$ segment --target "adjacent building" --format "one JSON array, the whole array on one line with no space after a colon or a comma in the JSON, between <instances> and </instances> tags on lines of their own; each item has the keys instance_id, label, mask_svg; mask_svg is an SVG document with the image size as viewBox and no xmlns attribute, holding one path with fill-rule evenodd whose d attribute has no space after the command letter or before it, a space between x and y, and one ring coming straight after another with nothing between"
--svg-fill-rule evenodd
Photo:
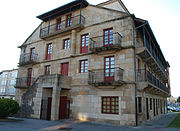
<instances>
[{"instance_id":1,"label":"adjacent building","mask_svg":"<svg viewBox=\"0 0 180 131\"><path fill-rule=\"evenodd\" d=\"M19 69L15 69L11 70L5 70L0 73L0 98L8 98L15 99L15 93L16 89L14 87L15 83L16 85L16 81L18 70Z\"/></svg>"},{"instance_id":2,"label":"adjacent building","mask_svg":"<svg viewBox=\"0 0 180 131\"><path fill-rule=\"evenodd\" d=\"M90 4L85 0L76 0L52 10L36 17L43 21L33 32L20 47L21 51L18 73L18 77L16 83L16 100L20 103L21 107L20 116L27 117L50 120L55 120L71 118L124 125L135 125L153 119L158 116L167 112L167 98L170 94L169 73L169 64L166 60L147 21L136 17L130 13L121 0L111 0L95 5Z\"/></svg>"}]
</instances>

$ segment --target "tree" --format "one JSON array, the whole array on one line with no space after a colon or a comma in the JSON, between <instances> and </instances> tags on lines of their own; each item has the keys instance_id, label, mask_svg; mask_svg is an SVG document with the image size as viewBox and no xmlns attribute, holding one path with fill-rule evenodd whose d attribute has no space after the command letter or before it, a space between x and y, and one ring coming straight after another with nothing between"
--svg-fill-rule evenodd
<instances>
[{"instance_id":1,"label":"tree","mask_svg":"<svg viewBox=\"0 0 180 131\"><path fill-rule=\"evenodd\" d=\"M180 102L180 95L177 100L177 102Z\"/></svg>"},{"instance_id":2,"label":"tree","mask_svg":"<svg viewBox=\"0 0 180 131\"><path fill-rule=\"evenodd\" d=\"M17 113L20 108L18 103L15 101L11 99L5 99L7 98L3 99L0 99L0 118L5 118L9 116L9 115L13 115L13 114Z\"/></svg>"}]
</instances>

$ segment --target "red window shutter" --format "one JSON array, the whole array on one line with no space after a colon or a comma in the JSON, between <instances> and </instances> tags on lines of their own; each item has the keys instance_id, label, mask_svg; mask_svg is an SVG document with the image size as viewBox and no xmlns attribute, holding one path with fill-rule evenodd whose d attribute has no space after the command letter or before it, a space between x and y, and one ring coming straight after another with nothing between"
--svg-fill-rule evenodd
<instances>
[{"instance_id":1,"label":"red window shutter","mask_svg":"<svg viewBox=\"0 0 180 131\"><path fill-rule=\"evenodd\" d=\"M51 59L52 51L52 43L48 44L47 43L46 54L46 60L47 60Z\"/></svg>"},{"instance_id":2,"label":"red window shutter","mask_svg":"<svg viewBox=\"0 0 180 131\"><path fill-rule=\"evenodd\" d=\"M61 66L61 74L67 76L68 76L68 73L69 63L62 63Z\"/></svg>"},{"instance_id":3,"label":"red window shutter","mask_svg":"<svg viewBox=\"0 0 180 131\"><path fill-rule=\"evenodd\" d=\"M59 19L56 19L56 31L61 29L61 18L57 18Z\"/></svg>"},{"instance_id":4,"label":"red window shutter","mask_svg":"<svg viewBox=\"0 0 180 131\"><path fill-rule=\"evenodd\" d=\"M32 68L28 68L27 79L27 86L31 86L31 82L32 72Z\"/></svg>"},{"instance_id":5,"label":"red window shutter","mask_svg":"<svg viewBox=\"0 0 180 131\"><path fill-rule=\"evenodd\" d=\"M104 46L108 46L113 45L113 28L109 28L111 29L106 29L104 30L104 34L103 37L104 35L103 40Z\"/></svg>"},{"instance_id":6,"label":"red window shutter","mask_svg":"<svg viewBox=\"0 0 180 131\"><path fill-rule=\"evenodd\" d=\"M89 38L88 34L84 34L86 35L82 35L81 38L81 44L80 53L87 53L88 52L88 48Z\"/></svg>"},{"instance_id":7,"label":"red window shutter","mask_svg":"<svg viewBox=\"0 0 180 131\"><path fill-rule=\"evenodd\" d=\"M105 57L104 60L104 80L107 81L114 81L115 71L115 60L114 56L109 56L111 57Z\"/></svg>"}]
</instances>

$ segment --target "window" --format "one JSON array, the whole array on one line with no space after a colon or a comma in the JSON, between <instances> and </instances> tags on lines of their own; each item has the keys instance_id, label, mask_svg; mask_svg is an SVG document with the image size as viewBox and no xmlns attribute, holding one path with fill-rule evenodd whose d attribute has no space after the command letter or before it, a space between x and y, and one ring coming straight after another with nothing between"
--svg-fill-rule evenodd
<instances>
[{"instance_id":1,"label":"window","mask_svg":"<svg viewBox=\"0 0 180 131\"><path fill-rule=\"evenodd\" d=\"M31 48L30 51L30 61L34 61L35 57L35 48Z\"/></svg>"},{"instance_id":2,"label":"window","mask_svg":"<svg viewBox=\"0 0 180 131\"><path fill-rule=\"evenodd\" d=\"M105 66L104 64L105 72L105 81L114 81L115 71L115 60L114 56L109 56L111 57L105 57L104 62L105 60Z\"/></svg>"},{"instance_id":3,"label":"window","mask_svg":"<svg viewBox=\"0 0 180 131\"><path fill-rule=\"evenodd\" d=\"M142 98L140 97L138 97L138 112L141 113L142 111Z\"/></svg>"},{"instance_id":4,"label":"window","mask_svg":"<svg viewBox=\"0 0 180 131\"><path fill-rule=\"evenodd\" d=\"M119 114L119 97L115 96L103 96L102 99L102 113L109 114Z\"/></svg>"},{"instance_id":5,"label":"window","mask_svg":"<svg viewBox=\"0 0 180 131\"><path fill-rule=\"evenodd\" d=\"M71 17L72 19L72 14L70 14L66 16L66 27L70 27L72 25L72 21Z\"/></svg>"},{"instance_id":6,"label":"window","mask_svg":"<svg viewBox=\"0 0 180 131\"><path fill-rule=\"evenodd\" d=\"M103 41L104 45L105 46L113 45L113 29L111 28L109 29L105 29L104 32L104 43Z\"/></svg>"},{"instance_id":7,"label":"window","mask_svg":"<svg viewBox=\"0 0 180 131\"><path fill-rule=\"evenodd\" d=\"M150 98L150 110L152 110L152 98Z\"/></svg>"},{"instance_id":8,"label":"window","mask_svg":"<svg viewBox=\"0 0 180 131\"><path fill-rule=\"evenodd\" d=\"M45 67L45 75L49 75L51 72L51 67L52 66L48 65L46 66Z\"/></svg>"},{"instance_id":9,"label":"window","mask_svg":"<svg viewBox=\"0 0 180 131\"><path fill-rule=\"evenodd\" d=\"M64 42L63 49L71 48L70 47L70 39L68 38L69 39L65 39Z\"/></svg>"},{"instance_id":10,"label":"window","mask_svg":"<svg viewBox=\"0 0 180 131\"><path fill-rule=\"evenodd\" d=\"M48 44L47 43L46 56L46 60L47 60L51 59L52 51L52 43Z\"/></svg>"},{"instance_id":11,"label":"window","mask_svg":"<svg viewBox=\"0 0 180 131\"><path fill-rule=\"evenodd\" d=\"M59 19L56 19L56 31L61 29L61 18L57 18Z\"/></svg>"},{"instance_id":12,"label":"window","mask_svg":"<svg viewBox=\"0 0 180 131\"><path fill-rule=\"evenodd\" d=\"M68 76L68 72L69 64L68 62L66 63L62 63L61 66L61 74L67 76Z\"/></svg>"},{"instance_id":13,"label":"window","mask_svg":"<svg viewBox=\"0 0 180 131\"><path fill-rule=\"evenodd\" d=\"M88 72L88 60L81 60L80 63L80 73L83 73Z\"/></svg>"},{"instance_id":14,"label":"window","mask_svg":"<svg viewBox=\"0 0 180 131\"><path fill-rule=\"evenodd\" d=\"M82 35L81 38L81 46L80 53L87 53L88 51L88 46L89 38L88 34L84 34L86 35Z\"/></svg>"},{"instance_id":15,"label":"window","mask_svg":"<svg viewBox=\"0 0 180 131\"><path fill-rule=\"evenodd\" d=\"M27 77L27 86L30 86L31 84L32 71L32 68L28 68Z\"/></svg>"}]
</instances>

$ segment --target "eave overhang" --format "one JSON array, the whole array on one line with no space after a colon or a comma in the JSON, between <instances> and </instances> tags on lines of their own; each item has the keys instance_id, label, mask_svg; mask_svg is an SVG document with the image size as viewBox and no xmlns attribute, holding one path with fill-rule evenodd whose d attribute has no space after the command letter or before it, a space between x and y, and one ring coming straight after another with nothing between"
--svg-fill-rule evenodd
<instances>
[{"instance_id":1,"label":"eave overhang","mask_svg":"<svg viewBox=\"0 0 180 131\"><path fill-rule=\"evenodd\" d=\"M78 10L78 9L87 7L89 4L86 0L77 0L73 1L69 3L64 5L52 10L38 16L36 17L38 18L45 22L46 22L57 17L70 12L73 11Z\"/></svg>"}]
</instances>

